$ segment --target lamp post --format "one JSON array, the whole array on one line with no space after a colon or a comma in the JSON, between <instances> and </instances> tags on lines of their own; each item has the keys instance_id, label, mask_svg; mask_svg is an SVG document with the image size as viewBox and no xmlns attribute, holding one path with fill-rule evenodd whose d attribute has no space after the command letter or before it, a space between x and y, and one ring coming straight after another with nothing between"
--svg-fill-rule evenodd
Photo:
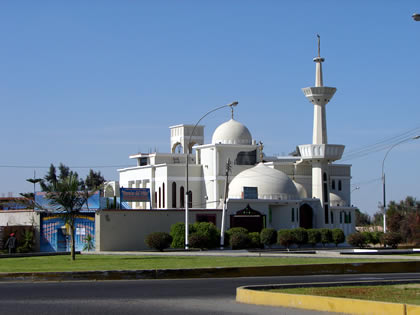
<instances>
[{"instance_id":1,"label":"lamp post","mask_svg":"<svg viewBox=\"0 0 420 315\"><path fill-rule=\"evenodd\" d=\"M197 122L194 126L188 140L187 147L186 165L185 176L186 187L185 198L185 249L189 248L188 236L189 236L188 215L189 205L188 207L189 199L189 159L190 149L192 149L192 146L190 147L191 140L195 130L197 126L201 121L203 119L208 115L214 112L223 108L228 107L232 108L238 105L237 101L232 102L232 103L215 108L209 111L202 116Z\"/></svg>"},{"instance_id":2,"label":"lamp post","mask_svg":"<svg viewBox=\"0 0 420 315\"><path fill-rule=\"evenodd\" d=\"M383 218L383 232L386 233L386 190L384 166L385 161L388 155L393 148L403 143L411 140L415 140L420 138L420 134L416 136L404 139L396 143L389 148L386 153L383 160L382 165L382 173L383 193L383 205L384 209Z\"/></svg>"}]
</instances>

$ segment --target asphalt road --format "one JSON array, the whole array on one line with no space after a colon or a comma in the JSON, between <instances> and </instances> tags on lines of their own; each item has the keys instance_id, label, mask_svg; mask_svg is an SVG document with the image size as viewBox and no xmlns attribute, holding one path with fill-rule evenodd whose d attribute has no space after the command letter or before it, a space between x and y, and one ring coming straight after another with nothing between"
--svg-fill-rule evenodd
<instances>
[{"instance_id":1,"label":"asphalt road","mask_svg":"<svg viewBox=\"0 0 420 315\"><path fill-rule=\"evenodd\" d=\"M0 283L0 314L146 314L262 314L327 314L323 313L283 308L265 307L235 303L236 288L245 285L272 284L350 281L359 280L408 279L420 279L420 274L365 274L363 275L335 275L279 277L239 278L207 279L153 280L78 282L16 282Z\"/></svg>"}]
</instances>

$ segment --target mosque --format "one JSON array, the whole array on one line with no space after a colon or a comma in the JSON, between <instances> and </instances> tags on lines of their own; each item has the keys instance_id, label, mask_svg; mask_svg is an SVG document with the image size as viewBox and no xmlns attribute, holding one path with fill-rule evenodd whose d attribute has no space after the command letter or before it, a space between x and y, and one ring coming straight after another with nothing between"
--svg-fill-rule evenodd
<instances>
[{"instance_id":1,"label":"mosque","mask_svg":"<svg viewBox=\"0 0 420 315\"><path fill-rule=\"evenodd\" d=\"M313 59L316 65L315 86L301 89L305 96L313 105L314 112L313 135L312 144L298 145L296 150L292 155L283 157L267 156L263 154L263 145L252 138L252 134L244 124L234 119L234 107L237 102L227 105L232 109L231 119L218 126L212 136L211 143L204 143L204 126L181 124L170 127L170 153L142 153L131 155L130 159L136 160L137 166L119 170L119 186L127 188L147 188L150 192L150 202L129 202L129 208L151 212L158 210L175 211L194 211L186 217L192 222L199 221L209 221L224 229L240 226L246 227L250 231L259 231L265 227L280 229L301 227L306 228L341 228L346 235L354 231L355 208L351 204L351 165L334 163L341 159L344 149L344 145L328 143L327 136L326 106L334 95L336 88L323 85L322 64L325 60L320 56L318 43L318 56Z\"/></svg>"}]
</instances>

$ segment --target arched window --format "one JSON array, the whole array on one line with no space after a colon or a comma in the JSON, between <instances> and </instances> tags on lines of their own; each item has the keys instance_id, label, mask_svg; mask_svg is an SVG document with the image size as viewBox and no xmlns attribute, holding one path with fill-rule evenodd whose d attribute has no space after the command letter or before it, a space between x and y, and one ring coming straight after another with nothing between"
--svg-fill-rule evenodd
<instances>
[{"instance_id":1,"label":"arched window","mask_svg":"<svg viewBox=\"0 0 420 315\"><path fill-rule=\"evenodd\" d=\"M291 222L294 222L294 208L292 208L291 211Z\"/></svg>"},{"instance_id":2,"label":"arched window","mask_svg":"<svg viewBox=\"0 0 420 315\"><path fill-rule=\"evenodd\" d=\"M185 195L184 188L182 185L180 188L180 207L183 208L185 207Z\"/></svg>"},{"instance_id":3,"label":"arched window","mask_svg":"<svg viewBox=\"0 0 420 315\"><path fill-rule=\"evenodd\" d=\"M343 222L342 217L342 212L340 212L340 224L344 223Z\"/></svg>"},{"instance_id":4,"label":"arched window","mask_svg":"<svg viewBox=\"0 0 420 315\"><path fill-rule=\"evenodd\" d=\"M153 202L155 208L157 205L157 192L154 192L154 201Z\"/></svg>"},{"instance_id":5,"label":"arched window","mask_svg":"<svg viewBox=\"0 0 420 315\"><path fill-rule=\"evenodd\" d=\"M191 208L192 208L193 201L192 198L193 198L192 191L189 191L188 194L188 207Z\"/></svg>"},{"instance_id":6,"label":"arched window","mask_svg":"<svg viewBox=\"0 0 420 315\"><path fill-rule=\"evenodd\" d=\"M329 222L328 217L329 219L329 212L328 205L324 205L324 216L325 224L328 224Z\"/></svg>"},{"instance_id":7,"label":"arched window","mask_svg":"<svg viewBox=\"0 0 420 315\"><path fill-rule=\"evenodd\" d=\"M158 208L161 208L161 189L160 186L158 191L159 193L158 192L159 198L159 203Z\"/></svg>"},{"instance_id":8,"label":"arched window","mask_svg":"<svg viewBox=\"0 0 420 315\"><path fill-rule=\"evenodd\" d=\"M162 208L165 208L165 183L163 183L162 186Z\"/></svg>"},{"instance_id":9,"label":"arched window","mask_svg":"<svg viewBox=\"0 0 420 315\"><path fill-rule=\"evenodd\" d=\"M332 190L335 190L335 180L332 180L331 184Z\"/></svg>"},{"instance_id":10,"label":"arched window","mask_svg":"<svg viewBox=\"0 0 420 315\"><path fill-rule=\"evenodd\" d=\"M177 194L176 187L176 182L173 182L172 185L172 208L176 208L176 192Z\"/></svg>"},{"instance_id":11,"label":"arched window","mask_svg":"<svg viewBox=\"0 0 420 315\"><path fill-rule=\"evenodd\" d=\"M326 182L327 180L327 173L324 172L323 175L323 181Z\"/></svg>"},{"instance_id":12,"label":"arched window","mask_svg":"<svg viewBox=\"0 0 420 315\"><path fill-rule=\"evenodd\" d=\"M324 183L324 202L328 202L328 187L327 183Z\"/></svg>"},{"instance_id":13,"label":"arched window","mask_svg":"<svg viewBox=\"0 0 420 315\"><path fill-rule=\"evenodd\" d=\"M342 189L342 183L340 179L338 182L338 190L341 191Z\"/></svg>"},{"instance_id":14,"label":"arched window","mask_svg":"<svg viewBox=\"0 0 420 315\"><path fill-rule=\"evenodd\" d=\"M334 222L334 216L332 210L331 212L331 224L335 223Z\"/></svg>"},{"instance_id":15,"label":"arched window","mask_svg":"<svg viewBox=\"0 0 420 315\"><path fill-rule=\"evenodd\" d=\"M348 223L351 223L351 212L349 212L348 215Z\"/></svg>"}]
</instances>

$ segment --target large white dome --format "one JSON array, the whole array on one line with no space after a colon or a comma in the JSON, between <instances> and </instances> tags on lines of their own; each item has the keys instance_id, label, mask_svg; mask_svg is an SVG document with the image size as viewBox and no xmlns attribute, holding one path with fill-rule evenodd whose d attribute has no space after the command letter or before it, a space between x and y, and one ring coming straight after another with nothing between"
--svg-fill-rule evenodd
<instances>
[{"instance_id":1,"label":"large white dome","mask_svg":"<svg viewBox=\"0 0 420 315\"><path fill-rule=\"evenodd\" d=\"M217 143L226 144L243 144L248 145L252 144L252 138L251 134L246 126L235 120L231 119L217 127L213 134L212 139L212 144L219 144Z\"/></svg>"},{"instance_id":2,"label":"large white dome","mask_svg":"<svg viewBox=\"0 0 420 315\"><path fill-rule=\"evenodd\" d=\"M296 187L298 194L301 198L308 198L308 195L306 190L303 185L294 181L293 182Z\"/></svg>"},{"instance_id":3,"label":"large white dome","mask_svg":"<svg viewBox=\"0 0 420 315\"><path fill-rule=\"evenodd\" d=\"M267 166L260 162L258 165L242 172L235 176L229 186L229 198L242 199L243 197L243 187L257 187L258 191L258 199L270 199L293 200L300 199L298 192L294 183L285 173Z\"/></svg>"}]
</instances>

